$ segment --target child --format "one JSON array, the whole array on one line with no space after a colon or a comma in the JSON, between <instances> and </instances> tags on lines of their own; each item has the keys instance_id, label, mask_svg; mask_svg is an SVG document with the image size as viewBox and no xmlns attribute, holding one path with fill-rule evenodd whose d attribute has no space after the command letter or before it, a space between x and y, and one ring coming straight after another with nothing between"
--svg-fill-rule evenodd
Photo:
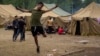
<instances>
[{"instance_id":1,"label":"child","mask_svg":"<svg viewBox=\"0 0 100 56\"><path fill-rule=\"evenodd\" d=\"M58 34L60 35L64 35L65 33L63 27L59 27L58 30Z\"/></svg>"}]
</instances>

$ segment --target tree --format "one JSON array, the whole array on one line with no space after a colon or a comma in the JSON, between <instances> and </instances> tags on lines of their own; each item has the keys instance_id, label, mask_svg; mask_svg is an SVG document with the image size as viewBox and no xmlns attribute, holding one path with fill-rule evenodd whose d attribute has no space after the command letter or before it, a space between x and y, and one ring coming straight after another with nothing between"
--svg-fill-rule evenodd
<instances>
[{"instance_id":1,"label":"tree","mask_svg":"<svg viewBox=\"0 0 100 56\"><path fill-rule=\"evenodd\" d=\"M53 3L58 4L58 6L67 11L71 12L72 10L72 6L75 11L83 7L85 7L93 1L100 3L100 0L85 0L84 4L83 2L82 4L81 0L76 0L78 1L74 0L0 0L0 4L14 4L12 5L16 6L27 9L31 9L35 7L36 3L40 2L49 3Z\"/></svg>"},{"instance_id":2,"label":"tree","mask_svg":"<svg viewBox=\"0 0 100 56\"><path fill-rule=\"evenodd\" d=\"M3 0L0 0L0 4L3 4Z\"/></svg>"}]
</instances>

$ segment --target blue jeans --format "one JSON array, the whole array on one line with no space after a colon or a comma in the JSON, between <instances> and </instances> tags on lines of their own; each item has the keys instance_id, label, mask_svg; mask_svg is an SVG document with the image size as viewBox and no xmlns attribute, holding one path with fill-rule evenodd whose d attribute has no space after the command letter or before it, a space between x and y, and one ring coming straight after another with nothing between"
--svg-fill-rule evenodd
<instances>
[{"instance_id":1,"label":"blue jeans","mask_svg":"<svg viewBox=\"0 0 100 56\"><path fill-rule=\"evenodd\" d=\"M18 28L14 28L13 40L14 42L15 39L16 34L17 36Z\"/></svg>"},{"instance_id":2,"label":"blue jeans","mask_svg":"<svg viewBox=\"0 0 100 56\"><path fill-rule=\"evenodd\" d=\"M25 30L23 29L18 29L17 33L15 37L15 41L20 33L21 36L20 41L24 40L25 38Z\"/></svg>"}]
</instances>

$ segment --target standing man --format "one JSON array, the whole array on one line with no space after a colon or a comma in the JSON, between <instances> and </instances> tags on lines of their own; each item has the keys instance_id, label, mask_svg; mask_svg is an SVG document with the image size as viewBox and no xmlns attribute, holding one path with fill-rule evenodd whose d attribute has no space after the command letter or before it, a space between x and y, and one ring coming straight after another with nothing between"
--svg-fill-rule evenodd
<instances>
[{"instance_id":1,"label":"standing man","mask_svg":"<svg viewBox=\"0 0 100 56\"><path fill-rule=\"evenodd\" d=\"M50 11L56 8L57 6L54 7L49 10L45 11L46 10L42 10L42 7L45 5L41 2L40 2L35 6L38 7L34 10L28 11L29 10L25 10L18 8L22 11L27 12L31 12L32 13L31 20L31 31L35 41L35 43L37 47L37 53L40 53L40 48L38 42L38 36L37 38L38 33L42 34L45 38L46 36L46 35L42 26L42 25L40 21L42 14Z\"/></svg>"},{"instance_id":2,"label":"standing man","mask_svg":"<svg viewBox=\"0 0 100 56\"><path fill-rule=\"evenodd\" d=\"M18 16L15 16L15 19L13 21L13 26L14 32L13 37L13 41L15 41L15 36L17 35L18 29Z\"/></svg>"},{"instance_id":3,"label":"standing man","mask_svg":"<svg viewBox=\"0 0 100 56\"><path fill-rule=\"evenodd\" d=\"M25 23L23 27L23 41L25 41L25 30L26 20L26 16L24 16L22 21Z\"/></svg>"}]
</instances>

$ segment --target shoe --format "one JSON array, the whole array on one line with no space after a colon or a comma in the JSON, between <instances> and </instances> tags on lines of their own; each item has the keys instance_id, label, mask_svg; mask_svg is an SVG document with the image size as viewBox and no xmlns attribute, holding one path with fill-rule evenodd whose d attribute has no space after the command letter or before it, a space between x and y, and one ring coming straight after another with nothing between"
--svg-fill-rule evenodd
<instances>
[{"instance_id":1,"label":"shoe","mask_svg":"<svg viewBox=\"0 0 100 56\"><path fill-rule=\"evenodd\" d=\"M37 47L37 53L40 53L40 47Z\"/></svg>"}]
</instances>

